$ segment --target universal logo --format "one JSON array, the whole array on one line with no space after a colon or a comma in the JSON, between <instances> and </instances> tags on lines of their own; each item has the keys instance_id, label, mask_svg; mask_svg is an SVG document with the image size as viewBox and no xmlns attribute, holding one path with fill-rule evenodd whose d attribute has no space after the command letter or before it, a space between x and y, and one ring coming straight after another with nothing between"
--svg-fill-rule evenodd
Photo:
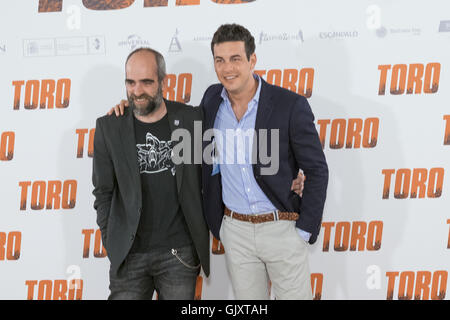
<instances>
[{"instance_id":1,"label":"universal logo","mask_svg":"<svg viewBox=\"0 0 450 320\"><path fill-rule=\"evenodd\" d=\"M285 32L274 34L268 34L263 31L260 32L259 37L259 44L262 44L263 42L274 41L299 41L303 44L304 40L303 32L304 31L300 30L296 33L289 33Z\"/></svg>"},{"instance_id":2,"label":"universal logo","mask_svg":"<svg viewBox=\"0 0 450 320\"><path fill-rule=\"evenodd\" d=\"M121 41L117 44L121 47L126 47L131 51L139 47L150 47L150 43L147 39L142 39L139 35L133 34L128 36L126 40L122 41Z\"/></svg>"}]
</instances>

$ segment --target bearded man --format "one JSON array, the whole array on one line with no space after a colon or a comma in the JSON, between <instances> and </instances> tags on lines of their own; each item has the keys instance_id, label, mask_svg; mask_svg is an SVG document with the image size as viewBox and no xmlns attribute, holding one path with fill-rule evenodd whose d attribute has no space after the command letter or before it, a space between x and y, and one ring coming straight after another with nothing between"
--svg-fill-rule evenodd
<instances>
[{"instance_id":1,"label":"bearded man","mask_svg":"<svg viewBox=\"0 0 450 320\"><path fill-rule=\"evenodd\" d=\"M193 135L195 121L201 121L201 114L197 108L163 99L163 81L166 74L164 58L159 52L149 48L140 48L130 53L126 61L126 87L129 106L123 117L105 116L97 119L95 132L93 165L94 207L97 211L97 220L110 263L110 299L152 299L155 289L159 299L194 299L196 280L202 266L205 276L209 276L209 231L203 216L201 188L201 165L188 161L178 164L172 162L172 150L177 143L171 140L173 130L183 129Z\"/></svg>"}]
</instances>

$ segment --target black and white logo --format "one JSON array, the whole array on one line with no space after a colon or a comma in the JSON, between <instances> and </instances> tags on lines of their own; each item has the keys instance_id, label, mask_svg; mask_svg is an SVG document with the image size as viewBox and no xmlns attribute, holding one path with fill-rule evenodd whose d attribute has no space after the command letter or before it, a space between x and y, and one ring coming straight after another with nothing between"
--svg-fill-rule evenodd
<instances>
[{"instance_id":1,"label":"black and white logo","mask_svg":"<svg viewBox=\"0 0 450 320\"><path fill-rule=\"evenodd\" d=\"M160 172L167 170L171 170L172 175L175 175L176 169L171 157L173 147L175 143L171 141L161 141L155 136L148 132L146 135L146 144L136 144L138 155L138 161L140 169L140 173L145 173L152 174Z\"/></svg>"}]
</instances>

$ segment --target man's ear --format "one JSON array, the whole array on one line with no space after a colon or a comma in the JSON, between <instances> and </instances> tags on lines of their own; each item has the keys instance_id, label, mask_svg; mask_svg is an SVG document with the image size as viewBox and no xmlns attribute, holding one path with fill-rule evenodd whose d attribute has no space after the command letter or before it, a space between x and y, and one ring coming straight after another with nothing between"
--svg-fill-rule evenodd
<instances>
[{"instance_id":1,"label":"man's ear","mask_svg":"<svg viewBox=\"0 0 450 320\"><path fill-rule=\"evenodd\" d=\"M250 61L252 71L255 67L257 62L257 58L255 53L253 53L250 57Z\"/></svg>"},{"instance_id":2,"label":"man's ear","mask_svg":"<svg viewBox=\"0 0 450 320\"><path fill-rule=\"evenodd\" d=\"M167 74L161 82L160 83L161 89L164 93L165 88L166 89L168 78Z\"/></svg>"}]
</instances>

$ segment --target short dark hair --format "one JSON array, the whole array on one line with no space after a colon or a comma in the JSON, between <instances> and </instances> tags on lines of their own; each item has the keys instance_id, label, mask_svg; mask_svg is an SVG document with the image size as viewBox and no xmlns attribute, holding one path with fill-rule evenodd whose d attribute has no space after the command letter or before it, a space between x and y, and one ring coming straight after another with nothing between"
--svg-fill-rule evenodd
<instances>
[{"instance_id":1,"label":"short dark hair","mask_svg":"<svg viewBox=\"0 0 450 320\"><path fill-rule=\"evenodd\" d=\"M245 45L245 49L248 61L251 55L255 52L255 42L254 38L249 31L244 27L240 25L236 24L225 24L220 26L214 34L211 43L211 50L214 57L214 45L230 41L243 41Z\"/></svg>"},{"instance_id":2,"label":"short dark hair","mask_svg":"<svg viewBox=\"0 0 450 320\"><path fill-rule=\"evenodd\" d=\"M157 71L158 81L161 83L164 79L166 75L166 66L165 61L163 55L156 50L153 49L148 47L140 47L131 52L127 57L125 65L126 65L131 56L138 52L143 51L152 52L155 56L157 67Z\"/></svg>"}]
</instances>

